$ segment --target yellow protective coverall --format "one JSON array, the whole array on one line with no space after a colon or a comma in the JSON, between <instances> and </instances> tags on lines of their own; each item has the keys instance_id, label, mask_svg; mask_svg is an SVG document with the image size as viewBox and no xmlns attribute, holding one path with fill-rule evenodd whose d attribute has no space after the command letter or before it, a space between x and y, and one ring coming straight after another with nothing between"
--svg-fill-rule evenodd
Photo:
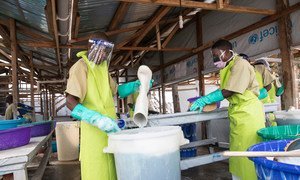
<instances>
[{"instance_id":1,"label":"yellow protective coverall","mask_svg":"<svg viewBox=\"0 0 300 180\"><path fill-rule=\"evenodd\" d=\"M235 56L231 61L225 68L220 71L221 89L229 90L235 92L232 96L226 99L230 102L228 110L228 114L230 122L230 151L245 151L251 146L261 141L260 137L255 133L260 129L265 127L265 122L263 109L263 105L258 99L257 95L259 90L255 79L254 70L249 63L243 60L239 56ZM257 179L253 162L246 157L233 157L229 159L229 167L230 171L233 175L238 177L242 180L253 180ZM253 83L256 83L256 89L254 90L249 88L251 85L253 88ZM236 88L236 86L243 86L243 88ZM252 77L251 75L244 73L253 73ZM241 90L234 90L236 89L243 89Z\"/></svg>"},{"instance_id":2,"label":"yellow protective coverall","mask_svg":"<svg viewBox=\"0 0 300 180\"><path fill-rule=\"evenodd\" d=\"M103 148L107 146L107 142L108 138L106 133L91 125L81 120L81 129L80 150L81 172L81 176L83 180L116 180L117 178L115 168L114 159L112 154L103 153ZM98 112L113 119L116 119L116 115L112 91L110 87L110 82L107 62L105 61L99 65L91 67L87 58L87 51L82 51L77 54L77 56L82 58L87 66L86 93L81 97L84 97L81 103L86 107L90 109ZM65 92L69 93L68 91Z\"/></svg>"}]
</instances>

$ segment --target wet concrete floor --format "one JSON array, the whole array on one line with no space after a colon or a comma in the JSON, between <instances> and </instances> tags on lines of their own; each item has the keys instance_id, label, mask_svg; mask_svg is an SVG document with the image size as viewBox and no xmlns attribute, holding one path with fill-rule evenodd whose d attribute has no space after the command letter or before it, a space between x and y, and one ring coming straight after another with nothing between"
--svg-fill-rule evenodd
<instances>
[{"instance_id":1,"label":"wet concrete floor","mask_svg":"<svg viewBox=\"0 0 300 180\"><path fill-rule=\"evenodd\" d=\"M210 164L200 166L186 170L182 171L182 180L203 180L201 179L208 180L230 180L231 176L228 170L228 161L220 161L222 162L218 162ZM78 161L68 162L61 162L57 161L57 155L53 154L50 160L50 164L47 167L44 174L43 179L44 180L80 180L80 164ZM28 172L29 178L34 172L34 168L29 168ZM203 154L203 150L202 152L198 150L198 153ZM37 162L40 160L38 159L33 162Z\"/></svg>"}]
</instances>

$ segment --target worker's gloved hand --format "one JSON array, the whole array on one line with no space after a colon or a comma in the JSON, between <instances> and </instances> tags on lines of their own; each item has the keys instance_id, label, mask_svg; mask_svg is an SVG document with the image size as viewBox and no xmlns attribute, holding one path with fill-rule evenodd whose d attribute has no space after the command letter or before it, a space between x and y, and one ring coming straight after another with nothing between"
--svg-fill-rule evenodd
<instances>
[{"instance_id":1,"label":"worker's gloved hand","mask_svg":"<svg viewBox=\"0 0 300 180\"><path fill-rule=\"evenodd\" d=\"M266 98L268 96L268 92L265 88L261 88L263 89L260 89L260 93L258 97L259 100Z\"/></svg>"},{"instance_id":2,"label":"worker's gloved hand","mask_svg":"<svg viewBox=\"0 0 300 180\"><path fill-rule=\"evenodd\" d=\"M276 94L277 97L282 95L284 92L284 86L282 85L281 87L277 89Z\"/></svg>"},{"instance_id":3,"label":"worker's gloved hand","mask_svg":"<svg viewBox=\"0 0 300 180\"><path fill-rule=\"evenodd\" d=\"M201 113L203 109L206 105L218 102L224 100L224 97L222 93L222 90L219 89L211 93L196 100L191 106L189 110L191 111L195 111L199 109L199 110Z\"/></svg>"},{"instance_id":4,"label":"worker's gloved hand","mask_svg":"<svg viewBox=\"0 0 300 180\"><path fill-rule=\"evenodd\" d=\"M139 80L136 80L136 81L125 83L121 85L118 86L118 93L120 98L124 98L136 92L139 88L141 84ZM154 80L150 80L150 88L152 87Z\"/></svg>"},{"instance_id":5,"label":"worker's gloved hand","mask_svg":"<svg viewBox=\"0 0 300 180\"><path fill-rule=\"evenodd\" d=\"M71 116L79 120L85 121L86 122L94 126L107 133L114 133L120 131L120 129L117 124L114 120L95 111L89 109L78 103L72 111Z\"/></svg>"}]
</instances>

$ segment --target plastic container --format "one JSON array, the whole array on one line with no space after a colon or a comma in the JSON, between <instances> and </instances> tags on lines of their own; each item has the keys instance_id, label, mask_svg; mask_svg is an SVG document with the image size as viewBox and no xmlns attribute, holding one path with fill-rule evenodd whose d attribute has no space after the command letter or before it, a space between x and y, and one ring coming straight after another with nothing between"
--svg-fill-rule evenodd
<instances>
[{"instance_id":1,"label":"plastic container","mask_svg":"<svg viewBox=\"0 0 300 180\"><path fill-rule=\"evenodd\" d=\"M299 180L300 178L300 166L299 166L288 164L283 163L268 159L265 157L256 157L252 158L248 158L253 161L255 165L256 171L257 176L259 180L271 179L272 180L280 180L284 179L289 180ZM275 141L265 142L258 144L257 144L249 148L248 151L284 151L284 149L289 142L288 140L279 140Z\"/></svg>"},{"instance_id":2,"label":"plastic container","mask_svg":"<svg viewBox=\"0 0 300 180\"><path fill-rule=\"evenodd\" d=\"M289 125L300 125L300 118L298 119L277 119L275 120L278 126Z\"/></svg>"},{"instance_id":3,"label":"plastic container","mask_svg":"<svg viewBox=\"0 0 300 180\"><path fill-rule=\"evenodd\" d=\"M261 129L257 131L257 133L261 138L262 136L263 141L277 140L288 139L295 139L300 137L300 125L287 125L285 126L275 126Z\"/></svg>"},{"instance_id":4,"label":"plastic container","mask_svg":"<svg viewBox=\"0 0 300 180\"><path fill-rule=\"evenodd\" d=\"M296 109L298 110L281 111L277 111L273 112L276 118L281 119L300 119L300 110Z\"/></svg>"},{"instance_id":5,"label":"plastic container","mask_svg":"<svg viewBox=\"0 0 300 180\"><path fill-rule=\"evenodd\" d=\"M180 125L184 134L184 138L188 139L191 143L192 142L197 140L196 133L196 123L191 123L187 124ZM180 155L181 159L184 159L197 156L197 149L195 148L185 148L180 150Z\"/></svg>"},{"instance_id":6,"label":"plastic container","mask_svg":"<svg viewBox=\"0 0 300 180\"><path fill-rule=\"evenodd\" d=\"M54 124L54 121L45 121L43 122L36 122L27 124L19 125L22 126L27 126L31 127L31 137L34 137L45 136L49 134L53 128L52 128Z\"/></svg>"},{"instance_id":7,"label":"plastic container","mask_svg":"<svg viewBox=\"0 0 300 180\"><path fill-rule=\"evenodd\" d=\"M57 142L56 141L52 141L51 143L52 151L53 153L57 152Z\"/></svg>"},{"instance_id":8,"label":"plastic container","mask_svg":"<svg viewBox=\"0 0 300 180\"><path fill-rule=\"evenodd\" d=\"M80 122L78 121L72 121L70 122L58 122L57 121L55 130L56 132L57 150L58 156L58 160L61 161L68 161L75 160L79 158L79 134Z\"/></svg>"},{"instance_id":9,"label":"plastic container","mask_svg":"<svg viewBox=\"0 0 300 180\"><path fill-rule=\"evenodd\" d=\"M15 128L19 125L23 123L24 123L25 119L19 119L15 120L0 120L0 130L4 130L12 128Z\"/></svg>"},{"instance_id":10,"label":"plastic container","mask_svg":"<svg viewBox=\"0 0 300 180\"><path fill-rule=\"evenodd\" d=\"M23 146L28 144L30 140L30 134L31 128L29 127L17 127L19 128L14 128L6 130L0 131L0 150L4 150L18 147Z\"/></svg>"},{"instance_id":11,"label":"plastic container","mask_svg":"<svg viewBox=\"0 0 300 180\"><path fill-rule=\"evenodd\" d=\"M179 147L184 144L188 143L188 139L184 139L182 129L178 126L165 126L163 127L154 127L144 128L125 130L118 133L109 135L108 142L108 147L104 149L105 152L110 153L114 153L116 167L118 180L141 180L139 179L148 180L160 179L167 180L181 180L180 160Z\"/></svg>"}]
</instances>

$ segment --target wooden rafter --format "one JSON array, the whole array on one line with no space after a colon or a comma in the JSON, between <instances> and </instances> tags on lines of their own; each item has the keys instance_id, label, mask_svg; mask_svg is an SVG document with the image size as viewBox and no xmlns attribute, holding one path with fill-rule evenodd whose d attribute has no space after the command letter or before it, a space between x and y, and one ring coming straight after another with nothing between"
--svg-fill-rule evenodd
<instances>
[{"instance_id":1,"label":"wooden rafter","mask_svg":"<svg viewBox=\"0 0 300 180\"><path fill-rule=\"evenodd\" d=\"M124 28L119 29L105 32L106 35L110 37L123 33L132 31L136 31L136 30L140 29L146 25L138 25L136 26L135 26ZM161 24L167 24L171 23L178 22L178 17L174 18L169 18L163 19L158 23ZM77 38L73 38L73 39L68 42L70 43L74 43L86 41L89 39L89 35L88 35L81 37ZM183 16L183 19L190 19L193 17L191 16Z\"/></svg>"},{"instance_id":2,"label":"wooden rafter","mask_svg":"<svg viewBox=\"0 0 300 180\"><path fill-rule=\"evenodd\" d=\"M58 28L56 18L56 1L54 0L48 0L46 6L50 9L52 17L48 17L47 21L52 21L53 31L54 36L54 40L56 47L55 52L56 50L56 56L59 68L59 72L63 71L62 70L61 64L60 47L58 33ZM47 23L50 24L50 22Z\"/></svg>"},{"instance_id":3,"label":"wooden rafter","mask_svg":"<svg viewBox=\"0 0 300 180\"><path fill-rule=\"evenodd\" d=\"M182 1L181 2L181 7L192 8L200 8L210 10L217 10L229 12L240 13L251 13L258 14L271 15L276 13L276 11L275 10L265 9L261 9L249 7L239 6L231 5L227 4L223 4L223 8L218 9L218 5L215 3L208 3L196 1L186 0ZM151 0L120 0L126 2L144 3L149 4L149 3L154 4L168 6L176 7L180 7L180 1L160 0L156 0L158 1L154 2Z\"/></svg>"},{"instance_id":4,"label":"wooden rafter","mask_svg":"<svg viewBox=\"0 0 300 180\"><path fill-rule=\"evenodd\" d=\"M120 3L112 19L108 28L108 31L111 31L117 29L120 24L124 18L129 8L131 3L127 2L120 2Z\"/></svg>"},{"instance_id":5,"label":"wooden rafter","mask_svg":"<svg viewBox=\"0 0 300 180\"><path fill-rule=\"evenodd\" d=\"M161 7L150 20L146 22L145 26L136 33L133 36L117 45L117 47L121 47L126 44L128 43L124 43L128 41L128 40L132 40L133 37L134 41L133 46L137 46L148 33L167 13L171 10L171 7ZM124 58L122 61L123 62L125 62L129 57L131 53L130 51ZM120 62L115 62L114 65L118 64ZM137 35L139 36L136 36Z\"/></svg>"},{"instance_id":6,"label":"wooden rafter","mask_svg":"<svg viewBox=\"0 0 300 180\"><path fill-rule=\"evenodd\" d=\"M1 24L0 27L0 34L6 42L6 45L5 45L8 50L10 50L11 46L11 43L9 33ZM29 63L29 59L25 54L20 46L17 43L18 54L22 60L24 65L26 66L26 68L30 69Z\"/></svg>"}]
</instances>

